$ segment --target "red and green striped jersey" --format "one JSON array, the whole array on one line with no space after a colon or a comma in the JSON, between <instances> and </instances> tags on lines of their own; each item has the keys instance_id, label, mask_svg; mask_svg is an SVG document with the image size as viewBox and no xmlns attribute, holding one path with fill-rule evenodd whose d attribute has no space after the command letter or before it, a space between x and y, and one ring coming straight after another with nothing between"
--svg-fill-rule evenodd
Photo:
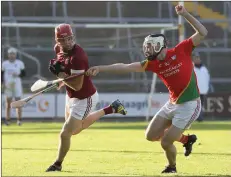
<instances>
[{"instance_id":1,"label":"red and green striped jersey","mask_svg":"<svg viewBox=\"0 0 231 177\"><path fill-rule=\"evenodd\" d=\"M145 70L155 72L158 76L161 79L168 89L170 94L170 101L175 104L180 104L185 102L190 101L199 97L199 91L197 85L197 81L196 76L194 72L193 65L191 58L191 55L193 48L192 38L190 38L183 41L173 48L168 50L166 56L164 60L150 60L152 61L146 60L142 61L141 64L145 69Z\"/></svg>"}]
</instances>

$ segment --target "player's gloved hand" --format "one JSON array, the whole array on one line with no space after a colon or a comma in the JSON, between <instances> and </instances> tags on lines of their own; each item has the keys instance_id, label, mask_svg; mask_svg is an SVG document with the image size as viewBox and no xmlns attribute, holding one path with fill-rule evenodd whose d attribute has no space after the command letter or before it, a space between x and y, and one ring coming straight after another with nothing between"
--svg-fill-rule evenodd
<instances>
[{"instance_id":1,"label":"player's gloved hand","mask_svg":"<svg viewBox=\"0 0 231 177\"><path fill-rule=\"evenodd\" d=\"M61 63L61 62L54 59L52 59L51 61L50 59L49 67L49 71L55 75L56 75L57 77L60 72L64 72L65 68Z\"/></svg>"},{"instance_id":2,"label":"player's gloved hand","mask_svg":"<svg viewBox=\"0 0 231 177\"><path fill-rule=\"evenodd\" d=\"M59 78L65 78L69 76L64 72L58 72L60 73L56 76Z\"/></svg>"}]
</instances>

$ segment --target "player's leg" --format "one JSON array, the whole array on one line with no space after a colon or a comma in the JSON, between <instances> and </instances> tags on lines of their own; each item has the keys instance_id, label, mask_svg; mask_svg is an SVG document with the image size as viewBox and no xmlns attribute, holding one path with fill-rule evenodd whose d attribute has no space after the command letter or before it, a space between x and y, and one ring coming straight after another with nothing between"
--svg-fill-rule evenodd
<instances>
[{"instance_id":1,"label":"player's leg","mask_svg":"<svg viewBox=\"0 0 231 177\"><path fill-rule=\"evenodd\" d=\"M171 118L172 120L172 110L174 110L174 105L173 105L168 102L156 113L156 114L149 124L146 130L146 134L145 135L147 140L150 141L157 141L161 139L163 137L164 133L172 123ZM189 138L191 137L191 135L187 136L187 135L182 134L180 139L176 140L183 144L187 143Z\"/></svg>"},{"instance_id":2,"label":"player's leg","mask_svg":"<svg viewBox=\"0 0 231 177\"><path fill-rule=\"evenodd\" d=\"M159 115L155 115L154 117L149 124L146 130L145 135L146 139L149 141L159 141L162 137L164 134L164 133L171 124L171 120L167 119L166 118Z\"/></svg>"},{"instance_id":3,"label":"player's leg","mask_svg":"<svg viewBox=\"0 0 231 177\"><path fill-rule=\"evenodd\" d=\"M173 146L174 141L178 141L183 138L182 137L182 133L183 133L185 129L189 128L193 121L195 121L198 117L200 112L201 106L200 100L198 99L196 100L187 102L180 105L176 105L175 107L174 116L172 121L172 125L165 133L161 140L161 145L164 150L169 163L169 165L163 171L163 173L171 173L176 172L176 149L174 145ZM192 150L192 145L197 140L192 137L196 135L191 135L187 137L187 142L184 144L185 150L186 148L185 155L186 156L190 154Z\"/></svg>"},{"instance_id":4,"label":"player's leg","mask_svg":"<svg viewBox=\"0 0 231 177\"><path fill-rule=\"evenodd\" d=\"M164 134L165 130L170 126L172 122L171 120L171 116L169 111L167 111L166 107L168 107L169 103L168 101L156 114L150 122L146 130L145 135L146 139L149 141L159 141Z\"/></svg>"},{"instance_id":5,"label":"player's leg","mask_svg":"<svg viewBox=\"0 0 231 177\"><path fill-rule=\"evenodd\" d=\"M11 109L10 105L12 101L12 97L7 95L6 94L5 100L5 104L6 102L5 107L5 124L8 125L10 124L10 117Z\"/></svg>"},{"instance_id":6,"label":"player's leg","mask_svg":"<svg viewBox=\"0 0 231 177\"><path fill-rule=\"evenodd\" d=\"M75 117L74 117L70 114L69 118L66 120L60 133L60 140L58 150L58 154L56 160L46 171L46 172L53 171L61 171L62 167L62 163L70 148L71 140L71 136L77 131L81 130L82 128L82 120L80 120Z\"/></svg>"},{"instance_id":7,"label":"player's leg","mask_svg":"<svg viewBox=\"0 0 231 177\"><path fill-rule=\"evenodd\" d=\"M22 85L16 84L13 90L15 98L16 101L21 99L23 93L22 90ZM21 123L22 113L22 109L21 108L17 108L16 110L17 118L17 123L20 127Z\"/></svg>"},{"instance_id":8,"label":"player's leg","mask_svg":"<svg viewBox=\"0 0 231 177\"><path fill-rule=\"evenodd\" d=\"M68 105L66 105L65 108L65 121L69 118L70 114L70 109Z\"/></svg>"},{"instance_id":9,"label":"player's leg","mask_svg":"<svg viewBox=\"0 0 231 177\"><path fill-rule=\"evenodd\" d=\"M177 125L178 123L178 127L184 129L184 130L189 129L192 123L196 120L197 120L200 114L202 108L201 105L201 101L200 99L196 99L196 100L188 102L181 106L184 110L177 112L179 113L175 115L175 120L173 121L177 122L174 124ZM185 148L184 156L188 156L191 154L193 145L196 141L197 140L197 136L194 134L183 137L182 135L179 141L183 143L183 147ZM184 119L181 118L184 117Z\"/></svg>"},{"instance_id":10,"label":"player's leg","mask_svg":"<svg viewBox=\"0 0 231 177\"><path fill-rule=\"evenodd\" d=\"M111 114L113 113L117 113L121 114L126 115L126 111L125 108L119 100L116 100L106 107L102 109L95 111L94 111L96 106L98 102L98 93L96 92L91 98L91 110L89 114L83 120L83 129L86 129L96 121L98 120L105 115ZM93 111L95 112L92 112Z\"/></svg>"},{"instance_id":11,"label":"player's leg","mask_svg":"<svg viewBox=\"0 0 231 177\"><path fill-rule=\"evenodd\" d=\"M54 164L50 166L47 170L48 171L60 171L62 162L68 151L70 147L70 140L71 136L80 133L83 129L83 120L89 113L92 109L94 109L98 101L98 95L96 94L91 97L81 100L75 98L71 98L67 97L66 98L65 117L66 116L70 115L66 121L60 134L60 143L59 147L58 156ZM100 113L99 111L98 114Z\"/></svg>"},{"instance_id":12,"label":"player's leg","mask_svg":"<svg viewBox=\"0 0 231 177\"><path fill-rule=\"evenodd\" d=\"M165 152L165 154L167 158L168 162L168 166L161 172L164 173L173 173L177 172L176 169L176 157L177 153L176 148L173 143L173 142L178 140L179 138L180 140L181 134L182 134L184 130L180 129L181 128L176 127L173 125L171 125L165 133L161 140L161 145Z\"/></svg>"},{"instance_id":13,"label":"player's leg","mask_svg":"<svg viewBox=\"0 0 231 177\"><path fill-rule=\"evenodd\" d=\"M22 113L22 108L18 108L16 109L17 119L17 123L20 127L21 123ZM15 99L16 101L22 99L20 97L16 97Z\"/></svg>"},{"instance_id":14,"label":"player's leg","mask_svg":"<svg viewBox=\"0 0 231 177\"><path fill-rule=\"evenodd\" d=\"M65 122L62 130L60 134L60 142L58 154L56 161L61 162L65 159L64 158L69 150L70 146L70 139L74 132L75 132L82 129L82 121L77 119L74 117L70 116L66 122Z\"/></svg>"}]
</instances>

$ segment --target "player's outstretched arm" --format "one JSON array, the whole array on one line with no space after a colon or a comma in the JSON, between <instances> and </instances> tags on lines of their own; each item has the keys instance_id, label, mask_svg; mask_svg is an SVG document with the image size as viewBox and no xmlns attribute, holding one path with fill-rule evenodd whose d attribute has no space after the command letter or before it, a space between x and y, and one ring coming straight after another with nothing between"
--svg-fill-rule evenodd
<instances>
[{"instance_id":1,"label":"player's outstretched arm","mask_svg":"<svg viewBox=\"0 0 231 177\"><path fill-rule=\"evenodd\" d=\"M100 72L109 72L118 73L135 72L144 72L145 70L142 66L140 62L135 62L130 64L118 63L110 65L106 65L96 66L89 68L87 72L85 73L90 76L95 76Z\"/></svg>"},{"instance_id":2,"label":"player's outstretched arm","mask_svg":"<svg viewBox=\"0 0 231 177\"><path fill-rule=\"evenodd\" d=\"M194 46L198 46L205 37L207 36L208 32L206 28L195 18L188 12L187 11L182 5L177 5L175 8L176 12L178 15L182 15L189 23L195 30L197 32L191 36L192 40Z\"/></svg>"}]
</instances>

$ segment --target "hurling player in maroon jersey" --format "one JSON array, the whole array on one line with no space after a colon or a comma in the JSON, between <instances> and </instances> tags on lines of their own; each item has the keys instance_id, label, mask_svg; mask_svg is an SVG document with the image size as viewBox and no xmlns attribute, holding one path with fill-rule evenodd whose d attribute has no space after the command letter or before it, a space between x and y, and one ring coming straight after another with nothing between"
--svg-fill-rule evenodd
<instances>
[{"instance_id":1,"label":"hurling player in maroon jersey","mask_svg":"<svg viewBox=\"0 0 231 177\"><path fill-rule=\"evenodd\" d=\"M108 114L117 113L121 114L126 115L126 111L124 107L119 100L115 100L112 104L105 108L97 111L95 111L96 104L98 103L98 93L89 76L83 75L63 82L63 84L59 88L65 84L67 93L66 95L65 118L65 122L61 131L60 136L60 142L59 146L58 153L56 160L46 171L61 171L62 167L62 163L70 147L71 136L79 133L83 130L87 128L97 120L103 116ZM79 74L83 73L89 69L88 62L88 58L86 53L80 46L75 43L75 39L70 24L59 24L55 29L55 36L56 44L54 49L56 53L57 57L51 60L49 65L49 69L53 74L59 78L64 78L71 75L75 74Z\"/></svg>"},{"instance_id":2,"label":"hurling player in maroon jersey","mask_svg":"<svg viewBox=\"0 0 231 177\"><path fill-rule=\"evenodd\" d=\"M202 24L189 13L186 10L183 6L177 5L175 8L177 14L183 16L195 30L195 33L189 38L179 43L178 45L171 49L167 49L167 44L165 36L161 34L150 35L145 38L143 46L143 50L146 58L146 60L129 64L123 64L119 63L105 66L96 66L91 68L87 71L87 75L94 76L101 72L115 72L119 73L128 72L141 72L150 71L156 73L166 86L168 89L170 94L169 101L159 110L151 121L146 131L146 139L149 141L160 141L168 162L168 164L162 173L176 173L176 149L173 143L176 141L181 142L185 148L185 156L188 156L191 152L193 143L195 143L197 139L196 135L183 135L184 131L189 128L192 123L198 118L201 110L201 103L198 89L196 76L193 69L193 65L191 57L192 50L201 43L201 42L207 35L208 31Z\"/></svg>"}]
</instances>

